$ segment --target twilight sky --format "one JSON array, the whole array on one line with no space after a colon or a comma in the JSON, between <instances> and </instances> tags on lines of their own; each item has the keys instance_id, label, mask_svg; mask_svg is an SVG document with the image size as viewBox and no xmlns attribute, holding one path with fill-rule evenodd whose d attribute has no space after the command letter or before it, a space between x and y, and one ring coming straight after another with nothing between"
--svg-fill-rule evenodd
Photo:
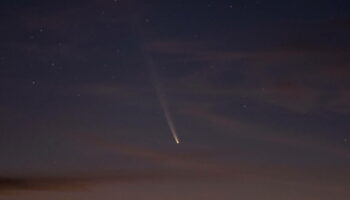
<instances>
[{"instance_id":1,"label":"twilight sky","mask_svg":"<svg viewBox=\"0 0 350 200\"><path fill-rule=\"evenodd\" d=\"M350 2L343 0L269 0L246 1L242 0L176 0L74 0L49 1L45 0L1 0L0 8L0 200L113 200L117 199L130 200L213 200L296 200L347 200L350 194ZM181 142L176 144L172 135L172 124Z\"/></svg>"}]
</instances>

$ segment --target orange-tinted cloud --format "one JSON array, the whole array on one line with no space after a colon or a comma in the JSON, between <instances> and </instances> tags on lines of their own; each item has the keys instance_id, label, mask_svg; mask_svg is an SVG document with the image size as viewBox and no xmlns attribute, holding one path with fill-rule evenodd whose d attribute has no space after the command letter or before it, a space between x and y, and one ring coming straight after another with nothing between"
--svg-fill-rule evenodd
<instances>
[{"instance_id":1,"label":"orange-tinted cloud","mask_svg":"<svg viewBox=\"0 0 350 200\"><path fill-rule=\"evenodd\" d=\"M200 108L185 110L184 109L183 113L197 118L206 122L211 123L225 130L227 129L232 130L233 135L246 138L260 141L264 141L271 142L277 144L281 144L299 148L316 150L322 152L328 152L333 153L336 155L344 157L348 155L348 151L347 150L320 140L316 140L305 135L296 137L297 134L286 133L282 134L280 133L285 131L277 129L272 127L266 126L259 124L254 124L250 122L246 122L239 119L225 117Z\"/></svg>"}]
</instances>

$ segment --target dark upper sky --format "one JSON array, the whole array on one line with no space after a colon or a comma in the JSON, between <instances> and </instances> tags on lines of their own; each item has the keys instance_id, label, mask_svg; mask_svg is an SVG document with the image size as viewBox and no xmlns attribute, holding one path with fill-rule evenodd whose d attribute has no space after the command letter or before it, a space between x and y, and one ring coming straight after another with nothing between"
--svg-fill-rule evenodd
<instances>
[{"instance_id":1,"label":"dark upper sky","mask_svg":"<svg viewBox=\"0 0 350 200\"><path fill-rule=\"evenodd\" d=\"M0 8L0 199L13 200L25 199L34 200L50 199L87 200L137 199L246 200L326 200L331 199L344 200L349 198L350 168L350 4L347 0L235 1L87 0L72 1L18 0L1 0ZM176 145L168 121L173 122L181 143Z\"/></svg>"}]
</instances>

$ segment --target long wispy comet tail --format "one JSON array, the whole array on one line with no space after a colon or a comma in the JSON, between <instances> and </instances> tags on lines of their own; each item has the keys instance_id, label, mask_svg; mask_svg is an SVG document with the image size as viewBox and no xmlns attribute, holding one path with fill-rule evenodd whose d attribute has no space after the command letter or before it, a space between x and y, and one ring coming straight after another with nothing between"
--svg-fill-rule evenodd
<instances>
[{"instance_id":1,"label":"long wispy comet tail","mask_svg":"<svg viewBox=\"0 0 350 200\"><path fill-rule=\"evenodd\" d=\"M140 40L141 45L143 52L142 56L145 61L145 63L148 67L150 72L151 79L155 88L157 97L158 97L163 112L170 130L173 137L176 143L179 144L180 140L177 134L176 128L170 113L161 82L154 64L153 59L151 55L147 54L147 50L145 50L145 46L144 42L141 42L144 40ZM131 22L132 20L131 27L132 29L137 38L145 38L146 32L141 28L139 28L143 26L138 23L137 22L137 17L133 16L135 17L131 17ZM143 39L146 40L148 39Z\"/></svg>"},{"instance_id":2,"label":"long wispy comet tail","mask_svg":"<svg viewBox=\"0 0 350 200\"><path fill-rule=\"evenodd\" d=\"M180 140L177 134L176 130L175 125L171 116L171 114L169 110L167 102L165 98L165 94L163 90L162 85L160 81L156 70L152 62L151 62L149 66L152 80L154 87L155 87L157 96L159 100L168 125L172 135L176 143L179 144L180 142Z\"/></svg>"}]
</instances>

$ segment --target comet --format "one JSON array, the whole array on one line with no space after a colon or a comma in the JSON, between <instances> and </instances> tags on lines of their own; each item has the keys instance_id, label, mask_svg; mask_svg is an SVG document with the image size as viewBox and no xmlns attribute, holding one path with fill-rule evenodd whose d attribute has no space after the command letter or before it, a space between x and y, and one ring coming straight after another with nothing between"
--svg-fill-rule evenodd
<instances>
[{"instance_id":1,"label":"comet","mask_svg":"<svg viewBox=\"0 0 350 200\"><path fill-rule=\"evenodd\" d=\"M150 66L150 70L153 83L154 86L156 91L156 94L158 98L163 112L168 125L171 133L177 145L178 144L180 143L180 140L177 133L175 125L170 112L168 104L166 100L162 85L158 77L157 72L154 66L152 65L148 65Z\"/></svg>"},{"instance_id":2,"label":"comet","mask_svg":"<svg viewBox=\"0 0 350 200\"><path fill-rule=\"evenodd\" d=\"M162 85L158 76L157 71L154 64L153 59L151 55L147 54L147 52L144 48L140 48L144 50L142 55L146 62L145 62L149 69L151 75L151 79L153 83L156 92L157 98L158 98L168 126L172 135L172 136L175 141L178 145L181 141L177 133L174 122L172 118L171 113L169 110L169 107L166 100L164 91L163 90ZM133 20L131 24L132 26L132 30L134 30L134 34L139 38L144 38L147 34L139 28L139 23L138 25L137 21ZM145 47L145 44L141 42L141 47Z\"/></svg>"}]
</instances>

